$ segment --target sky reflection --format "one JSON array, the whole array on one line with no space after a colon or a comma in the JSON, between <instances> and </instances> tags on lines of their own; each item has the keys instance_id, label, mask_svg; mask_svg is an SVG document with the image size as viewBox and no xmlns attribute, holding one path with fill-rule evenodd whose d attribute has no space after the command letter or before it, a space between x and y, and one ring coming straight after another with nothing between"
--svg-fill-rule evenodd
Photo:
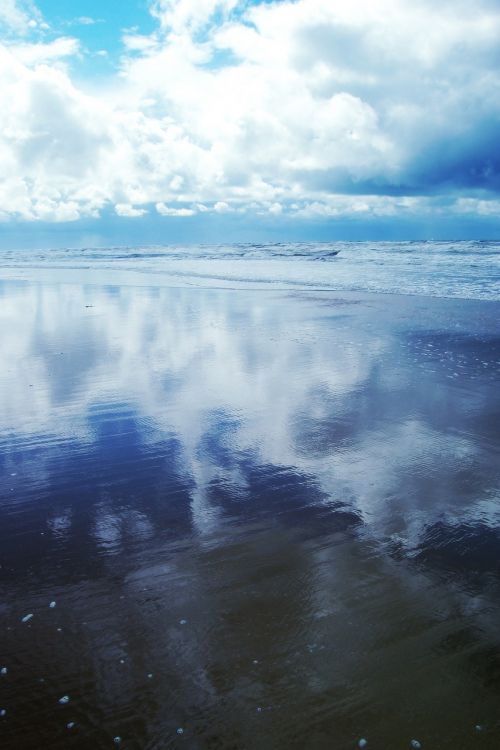
<instances>
[{"instance_id":1,"label":"sky reflection","mask_svg":"<svg viewBox=\"0 0 500 750\"><path fill-rule=\"evenodd\" d=\"M305 725L310 722L315 747L329 746L333 730L341 748L368 727L388 750L420 727L428 739L440 737L438 704L459 722L445 731L451 742L466 720L474 727L481 704L489 722L500 681L485 653L500 648L492 623L498 613L499 572L497 427L499 417L497 307L490 303L470 303L382 297L271 294L202 290L5 283L0 289L2 354L0 365L0 593L6 657L21 664L10 698L20 715L9 726L6 746L36 747L37 729L23 727L22 690L30 692L34 659L56 693L62 680L78 698L78 721L87 727L82 746L109 747L106 731L127 734L131 747L172 746L177 726L190 725L192 747L306 747ZM46 607L52 597L65 604L56 610L63 633L56 646ZM37 613L29 630L19 631L19 617L27 611ZM55 720L45 718L46 739L56 748ZM257 726L256 708L264 710Z\"/></svg>"}]
</instances>

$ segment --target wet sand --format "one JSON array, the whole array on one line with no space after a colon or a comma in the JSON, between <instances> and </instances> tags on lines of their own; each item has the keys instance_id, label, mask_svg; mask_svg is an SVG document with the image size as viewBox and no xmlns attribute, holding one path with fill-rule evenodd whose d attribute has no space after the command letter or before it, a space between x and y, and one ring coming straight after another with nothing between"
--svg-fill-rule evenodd
<instances>
[{"instance_id":1,"label":"wet sand","mask_svg":"<svg viewBox=\"0 0 500 750\"><path fill-rule=\"evenodd\" d=\"M7 749L92 748L348 749L367 739L367 749L396 750L418 740L423 748L498 748L500 741L500 388L500 303L345 293L290 293L8 281L0 282L0 669L0 746Z\"/></svg>"}]
</instances>

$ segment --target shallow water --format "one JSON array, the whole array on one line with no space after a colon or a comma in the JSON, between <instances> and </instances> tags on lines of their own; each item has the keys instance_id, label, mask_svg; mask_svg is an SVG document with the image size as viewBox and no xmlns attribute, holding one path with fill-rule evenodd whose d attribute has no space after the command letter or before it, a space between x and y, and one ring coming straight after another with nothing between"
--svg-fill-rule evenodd
<instances>
[{"instance_id":1,"label":"shallow water","mask_svg":"<svg viewBox=\"0 0 500 750\"><path fill-rule=\"evenodd\" d=\"M499 527L500 307L499 303L353 294L230 291L226 290L4 281L0 285L0 666L8 669L0 678L0 744L2 748L112 748L118 736L122 748L355 748L361 737L380 750L407 749L414 738L425 748L498 748L500 741L500 532Z\"/></svg>"},{"instance_id":2,"label":"shallow water","mask_svg":"<svg viewBox=\"0 0 500 750\"><path fill-rule=\"evenodd\" d=\"M498 300L500 296L500 242L489 241L429 242L364 242L236 244L143 247L70 248L33 251L0 250L0 266L6 278L44 278L50 282L60 275L65 282L72 270L74 281L104 282L112 272L116 284L150 285L154 275L154 285L233 288L244 289L271 289L363 291L472 299Z\"/></svg>"}]
</instances>

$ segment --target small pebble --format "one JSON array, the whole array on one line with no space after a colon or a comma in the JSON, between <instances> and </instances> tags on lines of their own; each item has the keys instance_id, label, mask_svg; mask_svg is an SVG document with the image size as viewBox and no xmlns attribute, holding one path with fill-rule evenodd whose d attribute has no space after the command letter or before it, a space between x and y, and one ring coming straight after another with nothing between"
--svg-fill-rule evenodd
<instances>
[{"instance_id":1,"label":"small pebble","mask_svg":"<svg viewBox=\"0 0 500 750\"><path fill-rule=\"evenodd\" d=\"M75 722L68 722L66 726L69 731L75 727Z\"/></svg>"},{"instance_id":2,"label":"small pebble","mask_svg":"<svg viewBox=\"0 0 500 750\"><path fill-rule=\"evenodd\" d=\"M256 711L260 713L261 711L262 713L262 709L261 707L257 707Z\"/></svg>"},{"instance_id":3,"label":"small pebble","mask_svg":"<svg viewBox=\"0 0 500 750\"><path fill-rule=\"evenodd\" d=\"M6 667L2 667L0 670L0 674L2 675L6 675L8 673L8 669Z\"/></svg>"},{"instance_id":4,"label":"small pebble","mask_svg":"<svg viewBox=\"0 0 500 750\"><path fill-rule=\"evenodd\" d=\"M62 632L62 628L58 627L57 630L57 632Z\"/></svg>"},{"instance_id":5,"label":"small pebble","mask_svg":"<svg viewBox=\"0 0 500 750\"><path fill-rule=\"evenodd\" d=\"M418 740L414 739L413 739L410 744L412 745L410 746L416 750L418 750L422 747L420 742Z\"/></svg>"},{"instance_id":6,"label":"small pebble","mask_svg":"<svg viewBox=\"0 0 500 750\"><path fill-rule=\"evenodd\" d=\"M0 709L0 717L2 717L2 718L6 716L7 711L4 709Z\"/></svg>"},{"instance_id":7,"label":"small pebble","mask_svg":"<svg viewBox=\"0 0 500 750\"><path fill-rule=\"evenodd\" d=\"M260 662L257 660L253 660L253 664L256 665Z\"/></svg>"},{"instance_id":8,"label":"small pebble","mask_svg":"<svg viewBox=\"0 0 500 750\"><path fill-rule=\"evenodd\" d=\"M126 662L122 659L120 659L120 664L124 664Z\"/></svg>"},{"instance_id":9,"label":"small pebble","mask_svg":"<svg viewBox=\"0 0 500 750\"><path fill-rule=\"evenodd\" d=\"M184 729L182 728L178 728L176 731L178 735L182 735L184 733Z\"/></svg>"},{"instance_id":10,"label":"small pebble","mask_svg":"<svg viewBox=\"0 0 500 750\"><path fill-rule=\"evenodd\" d=\"M367 740L365 738L361 738L358 743L358 747L361 748L365 748L368 744Z\"/></svg>"},{"instance_id":11,"label":"small pebble","mask_svg":"<svg viewBox=\"0 0 500 750\"><path fill-rule=\"evenodd\" d=\"M50 602L49 606L50 608L54 608L56 607L56 603L57 602L54 601Z\"/></svg>"},{"instance_id":12,"label":"small pebble","mask_svg":"<svg viewBox=\"0 0 500 750\"><path fill-rule=\"evenodd\" d=\"M187 620L186 619L182 619L179 621L181 625L183 625L187 624Z\"/></svg>"},{"instance_id":13,"label":"small pebble","mask_svg":"<svg viewBox=\"0 0 500 750\"><path fill-rule=\"evenodd\" d=\"M32 619L34 615L31 613L26 615L21 619L22 622L25 623Z\"/></svg>"},{"instance_id":14,"label":"small pebble","mask_svg":"<svg viewBox=\"0 0 500 750\"><path fill-rule=\"evenodd\" d=\"M153 673L150 673L146 676L150 679L154 678L153 677Z\"/></svg>"},{"instance_id":15,"label":"small pebble","mask_svg":"<svg viewBox=\"0 0 500 750\"><path fill-rule=\"evenodd\" d=\"M59 703L63 705L68 703L70 699L69 696L65 695L59 699Z\"/></svg>"}]
</instances>

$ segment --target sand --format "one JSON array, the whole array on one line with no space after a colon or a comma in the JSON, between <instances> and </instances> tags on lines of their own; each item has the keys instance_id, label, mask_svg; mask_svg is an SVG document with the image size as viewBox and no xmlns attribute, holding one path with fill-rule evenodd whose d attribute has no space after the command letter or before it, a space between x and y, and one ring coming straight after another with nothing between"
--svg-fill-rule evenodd
<instances>
[{"instance_id":1,"label":"sand","mask_svg":"<svg viewBox=\"0 0 500 750\"><path fill-rule=\"evenodd\" d=\"M297 293L190 289L77 282L62 275L58 281L3 281L0 286L0 631L1 637L0 736L2 748L107 748L120 736L122 748L138 748L353 748L364 738L368 748L405 748L415 739L425 748L494 748L500 741L500 656L499 415L500 307L498 303L350 293Z\"/></svg>"}]
</instances>

